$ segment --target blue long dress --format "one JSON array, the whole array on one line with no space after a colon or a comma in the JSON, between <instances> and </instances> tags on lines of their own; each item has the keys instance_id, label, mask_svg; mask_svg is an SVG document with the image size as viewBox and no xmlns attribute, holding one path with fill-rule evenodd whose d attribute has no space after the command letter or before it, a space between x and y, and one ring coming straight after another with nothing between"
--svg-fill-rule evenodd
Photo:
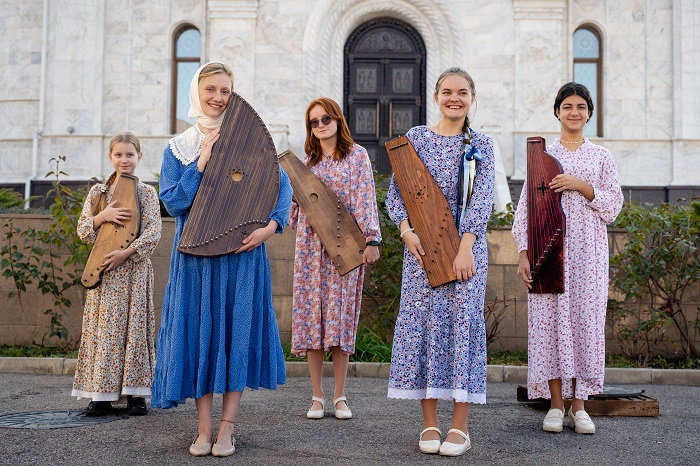
<instances>
[{"instance_id":1,"label":"blue long dress","mask_svg":"<svg viewBox=\"0 0 700 466\"><path fill-rule=\"evenodd\" d=\"M151 404L156 408L171 408L189 398L198 398L209 393L223 393L233 391L243 391L245 387L274 389L286 381L284 359L272 300L270 268L264 243L249 252L213 257L201 257L180 253L176 249L202 177L194 158L183 162L176 157L170 146L165 150L160 179L160 196L169 213L177 219L169 272L169 278L164 295L161 324L157 342L157 354ZM268 218L278 222L277 233L281 233L286 225L291 203L292 190L287 174L280 168L280 187L277 204Z\"/></svg>"}]
</instances>

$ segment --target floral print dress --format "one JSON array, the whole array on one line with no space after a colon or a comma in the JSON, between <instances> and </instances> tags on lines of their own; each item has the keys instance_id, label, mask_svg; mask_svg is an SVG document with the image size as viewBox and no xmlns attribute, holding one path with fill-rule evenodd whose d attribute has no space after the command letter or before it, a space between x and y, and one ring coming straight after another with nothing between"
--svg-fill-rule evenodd
<instances>
[{"instance_id":1,"label":"floral print dress","mask_svg":"<svg viewBox=\"0 0 700 466\"><path fill-rule=\"evenodd\" d=\"M612 222L622 209L623 197L614 159L608 149L591 143L587 139L577 150L570 152L557 140L546 151L560 162L564 172L580 179L593 186L595 198L590 202L578 191L567 190L562 193L561 202L566 218L566 231L564 243L564 275L565 291L561 294L528 294L528 398L550 398L548 380L562 378L562 393L565 398L587 399L589 395L600 393L603 388L605 357L605 322L608 292L608 272L609 250L606 224ZM519 251L528 250L527 219L527 179L517 208L512 231ZM576 378L576 389L574 394L572 381Z\"/></svg>"},{"instance_id":2,"label":"floral print dress","mask_svg":"<svg viewBox=\"0 0 700 466\"><path fill-rule=\"evenodd\" d=\"M477 236L473 249L477 274L469 280L449 283L435 288L430 287L426 273L409 251L405 247L402 275L401 301L394 334L388 394L392 398L415 399L453 399L457 402L486 403L486 334L484 316L484 302L488 264L486 230L493 204L495 167L492 138L472 130L472 144L479 148L485 160L477 162L473 194L462 223L458 228L460 233L469 232ZM406 135L449 203L455 223L457 217L459 164L463 149L463 136L441 136L425 126L411 128ZM386 200L390 218L398 226L408 215L398 187L393 177Z\"/></svg>"},{"instance_id":3,"label":"floral print dress","mask_svg":"<svg viewBox=\"0 0 700 466\"><path fill-rule=\"evenodd\" d=\"M130 246L137 250L120 265L104 275L100 285L96 288L87 291L82 324L82 333L72 395L81 398L88 398L94 401L116 401L123 395L150 396L155 359L154 343L155 333L153 298L153 270L150 258L161 237L161 222L159 200L154 188L139 181L137 188L140 208L140 233ZM107 185L97 183L89 192L78 222L78 234L83 241L94 244L98 234L93 228L92 206L97 200L101 191L106 193ZM111 202L110 194L107 202Z\"/></svg>"},{"instance_id":4,"label":"floral print dress","mask_svg":"<svg viewBox=\"0 0 700 466\"><path fill-rule=\"evenodd\" d=\"M290 214L290 226L296 230L292 316L292 353L303 357L309 349L327 351L336 346L349 355L354 353L356 335L359 318L365 268L364 264L342 276L337 272L330 257L326 252L304 213L294 202ZM349 155L341 160L323 160L311 168L312 172L341 199L351 215L355 218L367 241L377 241L381 240L372 168L368 154L362 146L355 145Z\"/></svg>"}]
</instances>

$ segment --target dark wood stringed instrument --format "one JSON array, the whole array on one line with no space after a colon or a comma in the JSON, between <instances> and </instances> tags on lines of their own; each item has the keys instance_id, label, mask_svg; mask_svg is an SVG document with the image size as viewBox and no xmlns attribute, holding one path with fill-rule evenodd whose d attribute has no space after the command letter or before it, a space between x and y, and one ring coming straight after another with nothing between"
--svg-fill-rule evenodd
<instances>
[{"instance_id":1,"label":"dark wood stringed instrument","mask_svg":"<svg viewBox=\"0 0 700 466\"><path fill-rule=\"evenodd\" d=\"M232 93L220 131L220 137L213 147L211 158L207 165L178 245L178 251L199 256L216 256L233 252L242 246L242 240L255 230L268 224L270 215L276 204L279 190L280 178L278 159L273 141L264 123L252 107L239 95Z\"/></svg>"},{"instance_id":2,"label":"dark wood stringed instrument","mask_svg":"<svg viewBox=\"0 0 700 466\"><path fill-rule=\"evenodd\" d=\"M558 160L545 151L545 140L541 137L528 137L527 142L527 191L528 213L528 256L533 281L529 293L564 293L564 239L566 227L565 216L561 206L561 194L549 188L549 184L556 175L564 172Z\"/></svg>"},{"instance_id":3,"label":"dark wood stringed instrument","mask_svg":"<svg viewBox=\"0 0 700 466\"><path fill-rule=\"evenodd\" d=\"M423 264L431 287L435 287L457 280L453 270L453 262L459 249L460 237L447 200L406 136L400 136L385 143L386 148L394 174L412 226L420 239L424 251Z\"/></svg>"},{"instance_id":4,"label":"dark wood stringed instrument","mask_svg":"<svg viewBox=\"0 0 700 466\"><path fill-rule=\"evenodd\" d=\"M139 236L140 222L140 208L138 196L138 177L123 174L118 177L111 200L117 202L114 207L131 209L131 217L120 225L110 222L105 222L99 227L96 239L90 254L81 278L81 283L88 289L96 288L101 282L105 267L102 265L107 254L113 251L126 249Z\"/></svg>"},{"instance_id":5,"label":"dark wood stringed instrument","mask_svg":"<svg viewBox=\"0 0 700 466\"><path fill-rule=\"evenodd\" d=\"M291 151L285 151L279 157L280 163L289 176L294 192L294 197L307 218L340 275L344 275L362 265L365 246L365 238L357 223L338 196L327 186Z\"/></svg>"}]
</instances>

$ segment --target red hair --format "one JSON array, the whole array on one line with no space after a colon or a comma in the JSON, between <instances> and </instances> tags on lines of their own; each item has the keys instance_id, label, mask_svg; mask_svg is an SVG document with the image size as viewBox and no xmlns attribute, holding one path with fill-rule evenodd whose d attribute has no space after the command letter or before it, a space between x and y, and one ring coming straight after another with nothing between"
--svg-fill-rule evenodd
<instances>
[{"instance_id":1,"label":"red hair","mask_svg":"<svg viewBox=\"0 0 700 466\"><path fill-rule=\"evenodd\" d=\"M321 97L312 101L307 108L305 113L306 139L304 149L309 159L307 165L311 167L319 163L323 156L320 141L313 133L310 125L309 116L311 109L319 105L326 111L327 115L336 120L338 128L336 146L334 153L340 159L344 158L351 152L354 145L355 144L344 116L342 110L339 105L335 100L325 97Z\"/></svg>"}]
</instances>

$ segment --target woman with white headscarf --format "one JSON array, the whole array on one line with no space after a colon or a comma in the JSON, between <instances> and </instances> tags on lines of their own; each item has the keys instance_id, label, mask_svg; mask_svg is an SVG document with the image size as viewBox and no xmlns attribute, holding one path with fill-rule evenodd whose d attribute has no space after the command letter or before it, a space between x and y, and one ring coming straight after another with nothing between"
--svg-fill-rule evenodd
<instances>
[{"instance_id":1,"label":"woman with white headscarf","mask_svg":"<svg viewBox=\"0 0 700 466\"><path fill-rule=\"evenodd\" d=\"M235 451L234 422L244 387L274 389L285 382L284 359L271 297L270 270L264 243L273 233L282 233L290 209L292 190L286 173L280 168L280 181L277 205L270 214L267 226L255 230L235 253L212 257L201 257L177 252L177 246L215 142L219 139L219 129L232 92L233 74L223 63L211 62L197 69L190 88L190 117L197 118L197 123L183 133L171 139L164 153L160 179L160 196L169 213L177 220L167 286L163 302L161 326L158 337L155 376L151 405L157 408L171 408L189 398L195 398L198 415L198 434L188 450L194 456L229 456ZM213 436L212 421L213 393L223 393L223 407L217 437Z\"/></svg>"}]
</instances>

